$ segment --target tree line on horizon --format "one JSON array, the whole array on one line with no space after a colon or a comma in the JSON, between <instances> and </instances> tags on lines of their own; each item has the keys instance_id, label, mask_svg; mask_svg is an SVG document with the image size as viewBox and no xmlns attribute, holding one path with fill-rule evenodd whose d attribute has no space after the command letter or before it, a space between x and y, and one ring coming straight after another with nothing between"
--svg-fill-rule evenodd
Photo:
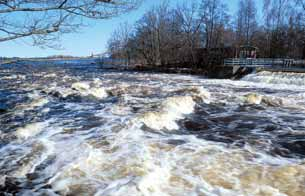
<instances>
[{"instance_id":1,"label":"tree line on horizon","mask_svg":"<svg viewBox=\"0 0 305 196\"><path fill-rule=\"evenodd\" d=\"M108 43L108 52L112 58L125 59L128 64L157 65L175 65L182 64L195 66L212 65L227 56L236 57L236 49L242 46L253 46L258 48L258 56L261 58L286 58L305 59L305 0L263 0L263 6L261 10L258 9L255 0L239 0L238 9L236 13L230 13L227 6L228 1L220 0L198 0L196 1L188 2L172 7L166 2L150 9L134 24L123 23L114 31Z\"/></svg>"}]
</instances>

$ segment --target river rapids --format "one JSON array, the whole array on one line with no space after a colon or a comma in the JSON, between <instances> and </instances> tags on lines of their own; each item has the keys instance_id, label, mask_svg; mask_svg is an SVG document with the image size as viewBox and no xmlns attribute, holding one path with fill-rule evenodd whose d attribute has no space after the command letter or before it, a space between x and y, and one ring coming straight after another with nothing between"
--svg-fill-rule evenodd
<instances>
[{"instance_id":1,"label":"river rapids","mask_svg":"<svg viewBox=\"0 0 305 196\"><path fill-rule=\"evenodd\" d=\"M84 195L107 196L197 196L305 196L305 74L279 73L262 72L249 75L239 81L206 79L196 76L107 71L94 66L51 65L43 66L10 64L0 68L0 195Z\"/></svg>"}]
</instances>

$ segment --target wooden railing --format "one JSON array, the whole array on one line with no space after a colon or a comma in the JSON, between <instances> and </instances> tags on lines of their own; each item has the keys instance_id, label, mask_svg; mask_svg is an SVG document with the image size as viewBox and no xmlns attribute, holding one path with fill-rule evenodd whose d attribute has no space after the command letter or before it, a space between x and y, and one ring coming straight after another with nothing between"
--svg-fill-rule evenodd
<instances>
[{"instance_id":1,"label":"wooden railing","mask_svg":"<svg viewBox=\"0 0 305 196\"><path fill-rule=\"evenodd\" d=\"M234 65L244 67L289 67L296 66L300 67L305 68L305 60L284 59L273 59L269 58L253 59L249 58L249 59L236 58L233 58L229 59L225 59L224 61L224 65L227 66L232 66Z\"/></svg>"}]
</instances>

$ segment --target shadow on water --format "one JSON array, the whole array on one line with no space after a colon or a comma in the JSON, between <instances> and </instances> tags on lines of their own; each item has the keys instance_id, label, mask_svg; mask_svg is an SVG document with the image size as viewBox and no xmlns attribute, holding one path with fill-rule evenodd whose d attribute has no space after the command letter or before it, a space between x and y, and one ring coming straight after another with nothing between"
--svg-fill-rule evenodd
<instances>
[{"instance_id":1,"label":"shadow on water","mask_svg":"<svg viewBox=\"0 0 305 196\"><path fill-rule=\"evenodd\" d=\"M305 127L299 125L305 121L305 116L300 116L298 117L292 114L283 116L270 117L266 109L271 110L277 109L275 108L265 108L268 106L256 105L241 105L233 109L222 104L208 104L197 107L196 112L179 123L187 134L194 134L203 139L213 141L229 144L234 146L243 147L246 145L250 145L275 156L281 156L291 158L305 158ZM291 131L293 130L300 130L298 131Z\"/></svg>"}]
</instances>

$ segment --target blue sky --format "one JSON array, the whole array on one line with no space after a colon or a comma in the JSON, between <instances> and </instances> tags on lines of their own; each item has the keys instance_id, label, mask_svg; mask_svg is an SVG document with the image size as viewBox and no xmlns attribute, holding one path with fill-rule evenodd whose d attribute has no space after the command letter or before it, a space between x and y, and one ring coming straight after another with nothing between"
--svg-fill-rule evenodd
<instances>
[{"instance_id":1,"label":"blue sky","mask_svg":"<svg viewBox=\"0 0 305 196\"><path fill-rule=\"evenodd\" d=\"M79 33L67 34L62 37L61 44L63 48L62 50L57 50L46 48L47 49L42 49L38 47L31 46L27 40L19 40L7 42L0 42L0 56L4 56L11 57L15 56L20 57L39 57L62 54L64 55L83 56L87 56L93 53L101 53L106 50L107 42L115 28L121 23L126 21L131 24L138 20L142 16L144 12L152 6L160 4L164 0L145 0L143 5L139 9L134 11L130 13L116 18L107 20L90 22L91 25L82 29ZM232 13L236 11L239 0L227 0L229 8ZM170 5L175 5L178 3L185 1L186 0L170 0ZM195 0L188 0L191 1L197 1ZM262 0L256 0L259 2Z\"/></svg>"}]
</instances>

